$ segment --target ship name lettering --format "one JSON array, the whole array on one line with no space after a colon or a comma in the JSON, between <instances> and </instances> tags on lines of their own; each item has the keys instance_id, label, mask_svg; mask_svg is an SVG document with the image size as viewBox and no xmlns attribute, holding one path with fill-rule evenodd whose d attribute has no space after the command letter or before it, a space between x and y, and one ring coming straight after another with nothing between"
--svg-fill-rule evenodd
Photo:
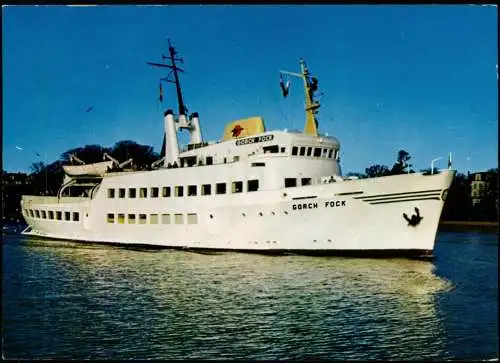
<instances>
[{"instance_id":1,"label":"ship name lettering","mask_svg":"<svg viewBox=\"0 0 500 363\"><path fill-rule=\"evenodd\" d=\"M346 205L346 201L344 200L341 201L337 200L338 201L332 200L334 201L325 201L325 208L330 207L345 207Z\"/></svg>"},{"instance_id":2,"label":"ship name lettering","mask_svg":"<svg viewBox=\"0 0 500 363\"><path fill-rule=\"evenodd\" d=\"M248 138L242 139L236 141L236 146L240 146L250 144L263 142L270 141L274 139L274 135L272 134L268 135L266 135Z\"/></svg>"},{"instance_id":3,"label":"ship name lettering","mask_svg":"<svg viewBox=\"0 0 500 363\"><path fill-rule=\"evenodd\" d=\"M295 210L309 209L318 208L318 204L316 203L301 203L299 204L294 204L292 205L292 209Z\"/></svg>"}]
</instances>

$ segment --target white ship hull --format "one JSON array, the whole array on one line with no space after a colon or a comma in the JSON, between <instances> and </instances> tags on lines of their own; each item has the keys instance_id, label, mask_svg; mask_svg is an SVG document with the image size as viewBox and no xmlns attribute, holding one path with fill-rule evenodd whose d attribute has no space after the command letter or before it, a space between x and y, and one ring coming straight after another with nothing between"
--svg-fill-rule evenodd
<instances>
[{"instance_id":1,"label":"white ship hull","mask_svg":"<svg viewBox=\"0 0 500 363\"><path fill-rule=\"evenodd\" d=\"M252 251L270 253L283 251L310 254L358 254L362 252L374 256L379 254L428 255L433 251L436 234L446 192L452 182L454 171L448 170L434 175L408 174L377 178L354 180L269 191L206 197L202 196L184 198L181 202L173 199L169 206L161 197L156 200L115 201L123 205L115 207L126 215L122 223L107 223L106 218L106 208L99 199L73 198L23 197L23 212L32 209L76 212L81 216L78 222L25 217L31 227L23 234L41 237L79 241L196 249ZM129 224L126 213L133 212L148 215L165 213L183 215L183 223L162 224L140 223ZM422 218L418 224L412 225L406 220L416 214L416 207ZM190 213L197 214L196 223L188 224L185 217Z\"/></svg>"}]
</instances>

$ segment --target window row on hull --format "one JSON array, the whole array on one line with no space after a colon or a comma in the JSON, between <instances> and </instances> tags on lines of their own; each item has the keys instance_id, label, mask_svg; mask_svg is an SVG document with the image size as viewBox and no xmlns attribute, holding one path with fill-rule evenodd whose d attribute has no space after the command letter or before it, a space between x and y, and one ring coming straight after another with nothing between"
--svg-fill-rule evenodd
<instances>
[{"instance_id":1,"label":"window row on hull","mask_svg":"<svg viewBox=\"0 0 500 363\"><path fill-rule=\"evenodd\" d=\"M108 188L107 193L108 198L161 198L168 198L173 196L178 197L203 195L201 196L216 194L218 195L227 193L227 183L215 183L217 184L185 185L156 187L124 188ZM231 183L231 193L240 193L244 192L244 181L235 181ZM246 192L253 192L258 190L259 186L259 180L253 179L246 182Z\"/></svg>"},{"instance_id":2,"label":"window row on hull","mask_svg":"<svg viewBox=\"0 0 500 363\"><path fill-rule=\"evenodd\" d=\"M292 156L300 156L315 157L322 158L333 159L337 160L339 151L335 149L327 148L300 146L292 146Z\"/></svg>"},{"instance_id":3,"label":"window row on hull","mask_svg":"<svg viewBox=\"0 0 500 363\"><path fill-rule=\"evenodd\" d=\"M75 221L75 222L79 221L79 212L62 211L42 210L34 209L36 210L30 209L25 209L25 215L33 218L42 219L71 221Z\"/></svg>"},{"instance_id":4,"label":"window row on hull","mask_svg":"<svg viewBox=\"0 0 500 363\"><path fill-rule=\"evenodd\" d=\"M169 214L171 213L156 214L145 214L123 213L107 213L106 218L107 223L114 224L112 223L121 224L198 224L198 214L194 213L189 213L185 214L179 213Z\"/></svg>"}]
</instances>

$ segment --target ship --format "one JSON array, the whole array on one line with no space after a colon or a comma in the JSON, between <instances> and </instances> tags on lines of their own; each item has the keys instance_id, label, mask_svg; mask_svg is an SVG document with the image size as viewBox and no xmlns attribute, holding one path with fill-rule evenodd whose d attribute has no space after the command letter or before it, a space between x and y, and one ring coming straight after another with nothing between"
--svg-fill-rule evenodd
<instances>
[{"instance_id":1,"label":"ship","mask_svg":"<svg viewBox=\"0 0 500 363\"><path fill-rule=\"evenodd\" d=\"M21 200L22 214L28 225L22 234L47 239L124 245L172 248L193 251L226 252L230 251L275 254L334 255L377 257L398 256L416 258L432 258L441 212L456 171L451 168L424 173L417 172L370 178L342 177L340 165L340 142L336 137L319 133L317 116L320 105L318 97L318 79L313 77L304 60L300 57L300 73L280 71L282 91L285 96L290 83L283 83L283 77L299 77L303 82L305 101L305 121L303 131L267 130L263 118L255 115L228 122L224 127L221 140L207 141L203 138L199 114L195 112L189 113L184 103L179 77L184 71L177 65L182 61L169 39L169 55L160 63L146 62L151 66L169 70L168 76L159 80L175 84L178 110L167 109L163 114L164 131L161 158L145 170L125 169L115 160L95 164L67 166L63 182L56 196L23 195ZM187 129L190 141L184 146L180 144L179 134Z\"/></svg>"}]
</instances>

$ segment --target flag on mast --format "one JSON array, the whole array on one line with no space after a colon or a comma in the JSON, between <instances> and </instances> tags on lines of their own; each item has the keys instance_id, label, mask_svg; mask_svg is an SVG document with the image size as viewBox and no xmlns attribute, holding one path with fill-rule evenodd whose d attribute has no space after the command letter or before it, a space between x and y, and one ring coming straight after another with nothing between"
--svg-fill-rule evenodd
<instances>
[{"instance_id":1,"label":"flag on mast","mask_svg":"<svg viewBox=\"0 0 500 363\"><path fill-rule=\"evenodd\" d=\"M161 81L160 80L159 87L159 101L162 102L163 100L163 93Z\"/></svg>"},{"instance_id":2,"label":"flag on mast","mask_svg":"<svg viewBox=\"0 0 500 363\"><path fill-rule=\"evenodd\" d=\"M282 90L283 97L287 97L287 96L289 92L290 81L288 80L285 85L285 83L282 74L280 74L280 86Z\"/></svg>"}]
</instances>

